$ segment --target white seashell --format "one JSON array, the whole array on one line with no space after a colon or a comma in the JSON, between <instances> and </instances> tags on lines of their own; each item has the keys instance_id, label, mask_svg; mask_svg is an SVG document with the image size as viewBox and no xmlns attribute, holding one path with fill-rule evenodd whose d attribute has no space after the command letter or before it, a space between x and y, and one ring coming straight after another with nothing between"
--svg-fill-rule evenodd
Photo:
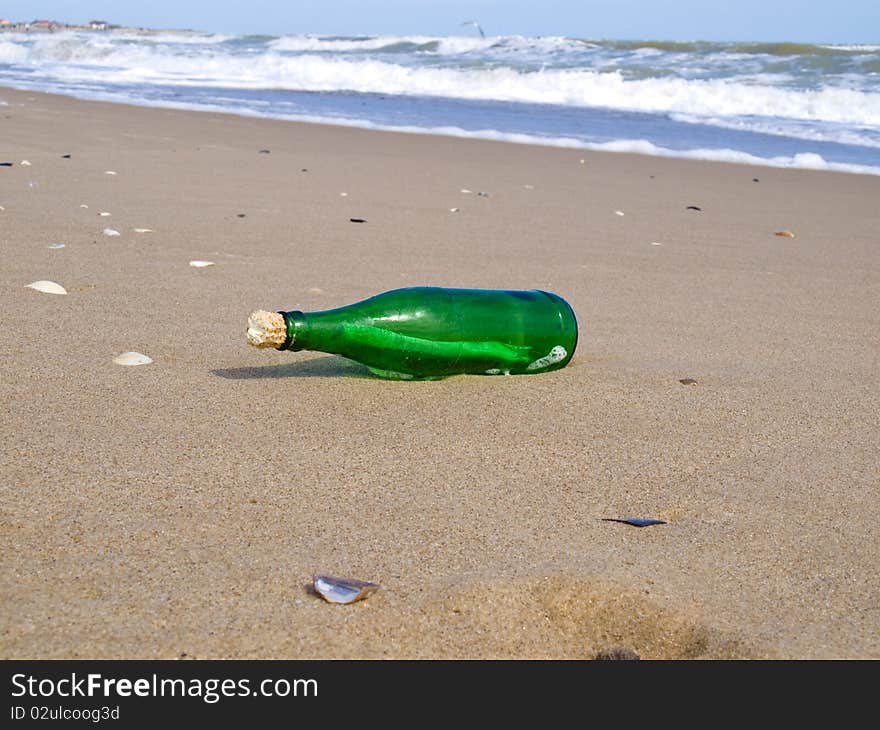
<instances>
[{"instance_id":1,"label":"white seashell","mask_svg":"<svg viewBox=\"0 0 880 730\"><path fill-rule=\"evenodd\" d=\"M348 195L348 193L346 192L341 192L340 195L342 197L347 197Z\"/></svg>"},{"instance_id":2,"label":"white seashell","mask_svg":"<svg viewBox=\"0 0 880 730\"><path fill-rule=\"evenodd\" d=\"M108 175L115 175L118 174L114 171L105 171L105 174Z\"/></svg>"},{"instance_id":3,"label":"white seashell","mask_svg":"<svg viewBox=\"0 0 880 730\"><path fill-rule=\"evenodd\" d=\"M623 217L625 214L623 211L617 210L615 211L615 215Z\"/></svg>"},{"instance_id":4,"label":"white seashell","mask_svg":"<svg viewBox=\"0 0 880 730\"><path fill-rule=\"evenodd\" d=\"M456 207L448 209L451 212L456 213L460 211L460 209Z\"/></svg>"},{"instance_id":5,"label":"white seashell","mask_svg":"<svg viewBox=\"0 0 880 730\"><path fill-rule=\"evenodd\" d=\"M31 166L32 163L30 161L26 160L22 160L20 163L21 166Z\"/></svg>"},{"instance_id":6,"label":"white seashell","mask_svg":"<svg viewBox=\"0 0 880 730\"><path fill-rule=\"evenodd\" d=\"M365 598L373 593L380 587L376 584L355 579L350 579L324 575L313 575L314 590L327 601L333 603L348 604Z\"/></svg>"},{"instance_id":7,"label":"white seashell","mask_svg":"<svg viewBox=\"0 0 880 730\"><path fill-rule=\"evenodd\" d=\"M111 216L111 213L104 211L103 211L98 214L100 215L98 216L105 217Z\"/></svg>"},{"instance_id":8,"label":"white seashell","mask_svg":"<svg viewBox=\"0 0 880 730\"><path fill-rule=\"evenodd\" d=\"M57 250L58 249L64 249L66 244L62 243L55 243L49 245L48 248Z\"/></svg>"},{"instance_id":9,"label":"white seashell","mask_svg":"<svg viewBox=\"0 0 880 730\"><path fill-rule=\"evenodd\" d=\"M0 211L5 211L5 208L2 206L0 206Z\"/></svg>"},{"instance_id":10,"label":"white seashell","mask_svg":"<svg viewBox=\"0 0 880 730\"><path fill-rule=\"evenodd\" d=\"M107 236L120 236L121 234L117 230L110 228L106 228L103 230L103 234Z\"/></svg>"},{"instance_id":11,"label":"white seashell","mask_svg":"<svg viewBox=\"0 0 880 730\"><path fill-rule=\"evenodd\" d=\"M141 353L129 351L121 354L113 359L113 363L124 366L132 366L149 364L153 362L151 358Z\"/></svg>"},{"instance_id":12,"label":"white seashell","mask_svg":"<svg viewBox=\"0 0 880 730\"><path fill-rule=\"evenodd\" d=\"M154 232L153 229L145 228L134 228L133 231L137 233L145 233Z\"/></svg>"},{"instance_id":13,"label":"white seashell","mask_svg":"<svg viewBox=\"0 0 880 730\"><path fill-rule=\"evenodd\" d=\"M463 187L460 191L461 193L466 194L471 194L472 192L471 190L464 188Z\"/></svg>"},{"instance_id":14,"label":"white seashell","mask_svg":"<svg viewBox=\"0 0 880 730\"><path fill-rule=\"evenodd\" d=\"M79 207L83 209L88 209L89 206L86 204L80 204L80 206Z\"/></svg>"},{"instance_id":15,"label":"white seashell","mask_svg":"<svg viewBox=\"0 0 880 730\"><path fill-rule=\"evenodd\" d=\"M189 262L189 266L199 268L213 266L214 262L210 261L194 260Z\"/></svg>"},{"instance_id":16,"label":"white seashell","mask_svg":"<svg viewBox=\"0 0 880 730\"><path fill-rule=\"evenodd\" d=\"M585 159L581 159L580 158L579 163L583 165L586 161Z\"/></svg>"},{"instance_id":17,"label":"white seashell","mask_svg":"<svg viewBox=\"0 0 880 730\"><path fill-rule=\"evenodd\" d=\"M654 246L660 246L663 244L660 242L651 242L651 245Z\"/></svg>"},{"instance_id":18,"label":"white seashell","mask_svg":"<svg viewBox=\"0 0 880 730\"><path fill-rule=\"evenodd\" d=\"M57 294L64 295L68 292L60 285L55 282L44 280L39 280L25 286L25 288L31 288L44 293Z\"/></svg>"}]
</instances>

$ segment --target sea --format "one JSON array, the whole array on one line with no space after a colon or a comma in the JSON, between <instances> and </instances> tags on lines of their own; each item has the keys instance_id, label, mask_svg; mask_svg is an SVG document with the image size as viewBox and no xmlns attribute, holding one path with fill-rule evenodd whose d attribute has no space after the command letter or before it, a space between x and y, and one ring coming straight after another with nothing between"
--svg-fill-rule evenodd
<instances>
[{"instance_id":1,"label":"sea","mask_svg":"<svg viewBox=\"0 0 880 730\"><path fill-rule=\"evenodd\" d=\"M243 115L554 146L880 175L880 45L861 45L748 42L681 42L513 36L391 36L243 35L169 31L120 31L0 32L0 86L58 93L80 98L140 105L228 112Z\"/></svg>"}]
</instances>

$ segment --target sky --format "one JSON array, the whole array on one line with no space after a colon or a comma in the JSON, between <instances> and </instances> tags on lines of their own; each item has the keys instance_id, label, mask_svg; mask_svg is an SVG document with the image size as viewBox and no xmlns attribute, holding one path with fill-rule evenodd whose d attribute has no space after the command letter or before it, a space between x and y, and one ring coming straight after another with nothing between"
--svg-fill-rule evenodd
<instances>
[{"instance_id":1,"label":"sky","mask_svg":"<svg viewBox=\"0 0 880 730\"><path fill-rule=\"evenodd\" d=\"M461 26L462 21L478 21L488 35L548 35L598 39L790 41L795 42L880 44L880 0L621 0L246 0L51 0L0 0L0 17L21 20L44 18L77 23L99 18L115 24L160 28L187 28L226 33L377 35L467 35L477 32L473 27Z\"/></svg>"}]
</instances>

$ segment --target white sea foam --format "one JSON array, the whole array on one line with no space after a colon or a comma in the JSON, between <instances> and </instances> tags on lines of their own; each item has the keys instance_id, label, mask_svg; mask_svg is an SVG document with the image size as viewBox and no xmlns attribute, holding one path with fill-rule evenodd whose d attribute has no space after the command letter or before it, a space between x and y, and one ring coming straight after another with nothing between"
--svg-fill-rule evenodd
<instances>
[{"instance_id":1,"label":"white sea foam","mask_svg":"<svg viewBox=\"0 0 880 730\"><path fill-rule=\"evenodd\" d=\"M718 117L751 115L880 126L880 94L845 88L802 90L757 84L754 80L660 78L628 79L621 71L602 72L580 69L522 71L505 65L487 68L413 66L366 58L353 59L315 55L286 56L272 51L255 56L204 53L191 56L167 53L150 45L120 46L98 41L81 44L69 37L45 36L27 48L25 60L20 46L5 52L18 62L51 64L46 71L62 82L89 82L295 90L317 92L349 91L395 95L424 95L463 99L608 108L651 113L679 113Z\"/></svg>"}]
</instances>

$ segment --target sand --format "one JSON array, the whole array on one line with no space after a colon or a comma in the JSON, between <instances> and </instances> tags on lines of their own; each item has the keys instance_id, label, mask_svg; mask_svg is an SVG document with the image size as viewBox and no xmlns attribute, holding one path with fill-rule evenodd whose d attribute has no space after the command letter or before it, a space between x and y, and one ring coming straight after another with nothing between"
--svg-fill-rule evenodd
<instances>
[{"instance_id":1,"label":"sand","mask_svg":"<svg viewBox=\"0 0 880 730\"><path fill-rule=\"evenodd\" d=\"M880 658L878 447L880 443L880 178L382 132L97 103L0 88L0 173L0 439L0 597L0 656L7 658L585 658L625 649L645 658ZM326 309L411 285L553 290L570 301L580 321L580 344L569 367L540 376L460 376L434 382L383 382L353 362L325 354L256 350L245 343L246 318L253 309ZM382 588L363 602L345 606L327 604L306 590L314 572L374 581ZM658 517L669 524L637 529L602 517ZM127 350L149 355L150 365L122 368L112 360ZM24 286L42 278L65 286L67 296L40 293Z\"/></svg>"}]
</instances>

